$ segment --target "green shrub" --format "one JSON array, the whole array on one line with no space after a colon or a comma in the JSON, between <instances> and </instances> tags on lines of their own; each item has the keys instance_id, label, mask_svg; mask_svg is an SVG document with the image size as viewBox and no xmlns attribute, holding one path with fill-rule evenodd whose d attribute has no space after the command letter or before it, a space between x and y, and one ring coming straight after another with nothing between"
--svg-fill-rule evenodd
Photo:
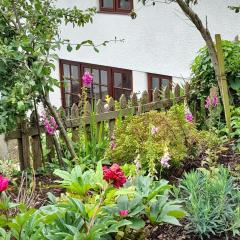
<instances>
[{"instance_id":1,"label":"green shrub","mask_svg":"<svg viewBox=\"0 0 240 240\"><path fill-rule=\"evenodd\" d=\"M201 238L212 235L220 235L232 230L234 234L239 234L240 226L239 220L240 194L240 189L234 184L234 180L227 169L221 167L219 168L215 168L210 171L204 169L185 174L184 178L181 182L181 190L182 197L185 201L186 209L188 213L187 217L189 222L188 228L190 232L192 232L200 236Z\"/></svg>"},{"instance_id":2,"label":"green shrub","mask_svg":"<svg viewBox=\"0 0 240 240\"><path fill-rule=\"evenodd\" d=\"M114 162L122 163L133 163L135 159L139 156L139 160L143 168L156 176L156 170L161 171L161 166L160 161L164 154L168 153L171 159L171 165L180 165L181 161L188 157L196 157L208 148L212 148L217 144L217 140L216 136L208 132L197 130L195 124L187 122L184 115L184 105L174 105L167 113L163 112L156 112L154 111L135 116L128 117L121 125L117 125L114 135L116 147L114 149L110 147L107 149L106 156ZM157 133L153 135L151 132L152 127L158 128Z\"/></svg>"},{"instance_id":3,"label":"green shrub","mask_svg":"<svg viewBox=\"0 0 240 240\"><path fill-rule=\"evenodd\" d=\"M205 47L200 49L197 56L194 60L191 67L191 80L190 87L191 85L190 97L191 95L190 102L194 103L198 115L197 120L203 124L205 120L204 115L206 114L204 108L205 100L209 94L212 87L217 85L215 74L208 51L207 47ZM230 92L231 100L234 105L239 105L240 87L240 42L223 41L222 43L224 55L225 70Z\"/></svg>"}]
</instances>

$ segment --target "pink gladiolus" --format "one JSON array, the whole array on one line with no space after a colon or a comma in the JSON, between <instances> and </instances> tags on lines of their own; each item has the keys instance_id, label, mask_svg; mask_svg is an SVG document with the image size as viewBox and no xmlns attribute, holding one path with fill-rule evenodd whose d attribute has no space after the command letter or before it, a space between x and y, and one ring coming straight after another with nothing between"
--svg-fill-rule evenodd
<instances>
[{"instance_id":1,"label":"pink gladiolus","mask_svg":"<svg viewBox=\"0 0 240 240\"><path fill-rule=\"evenodd\" d=\"M128 210L120 210L119 213L120 216L123 217L127 216L129 212Z\"/></svg>"},{"instance_id":2,"label":"pink gladiolus","mask_svg":"<svg viewBox=\"0 0 240 240\"><path fill-rule=\"evenodd\" d=\"M9 182L10 180L6 178L4 178L4 177L0 175L0 193L4 191L8 188Z\"/></svg>"},{"instance_id":3,"label":"pink gladiolus","mask_svg":"<svg viewBox=\"0 0 240 240\"><path fill-rule=\"evenodd\" d=\"M83 84L83 86L88 87L90 87L93 81L93 75L91 73L87 72L85 72L82 78Z\"/></svg>"}]
</instances>

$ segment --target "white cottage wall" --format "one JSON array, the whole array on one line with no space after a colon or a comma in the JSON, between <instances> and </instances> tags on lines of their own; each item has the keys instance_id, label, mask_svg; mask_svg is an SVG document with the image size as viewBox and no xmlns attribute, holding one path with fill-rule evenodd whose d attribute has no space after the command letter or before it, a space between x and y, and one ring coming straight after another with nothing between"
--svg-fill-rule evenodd
<instances>
[{"instance_id":1,"label":"white cottage wall","mask_svg":"<svg viewBox=\"0 0 240 240\"><path fill-rule=\"evenodd\" d=\"M135 21L126 15L103 13L98 13L94 16L94 20L93 24L88 24L82 28L74 28L70 25L61 27L61 37L69 39L75 44L87 39L91 39L96 43L100 43L106 40L114 39L115 35L119 39L125 39L125 43L112 43L104 47L99 48L100 52L96 53L91 47L84 47L79 51L68 52L64 46L58 53L60 58L70 60L122 68L133 70L133 90L137 92L146 89L147 83L147 72L174 76L174 82L190 76L190 72L189 67L195 56L199 48L204 45L201 35L184 15L176 4L157 4L154 6L142 7L138 1L134 0L134 5L138 15ZM198 5L194 7L195 11L200 15L204 22L207 15L208 25L213 37L215 33L221 33L224 39L233 40L236 35L240 33L240 15L233 12L228 9L228 5L236 5L240 2L237 0L200 0ZM57 5L61 7L71 7L75 5L84 9L88 7L98 6L98 0L58 0ZM51 99L55 105L59 106L60 102L60 90L56 88L56 91L51 95ZM58 63L55 75L59 79Z\"/></svg>"}]
</instances>

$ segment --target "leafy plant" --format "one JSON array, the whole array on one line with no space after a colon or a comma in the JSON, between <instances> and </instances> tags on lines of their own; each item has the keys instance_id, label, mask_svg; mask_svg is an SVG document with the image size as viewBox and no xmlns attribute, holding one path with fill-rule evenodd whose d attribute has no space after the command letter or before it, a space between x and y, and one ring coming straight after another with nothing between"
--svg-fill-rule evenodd
<instances>
[{"instance_id":1,"label":"leafy plant","mask_svg":"<svg viewBox=\"0 0 240 240\"><path fill-rule=\"evenodd\" d=\"M236 185L233 178L228 170L223 167L221 167L208 170L204 169L198 170L185 174L184 178L181 182L181 194L182 198L185 202L186 209L188 213L187 218L189 222L188 230L198 235L202 238L206 236L216 235L219 236L226 233L234 228L234 233L237 234L237 228L239 231L239 223L236 217L239 212L239 205L240 201L239 194L240 189Z\"/></svg>"},{"instance_id":2,"label":"leafy plant","mask_svg":"<svg viewBox=\"0 0 240 240\"><path fill-rule=\"evenodd\" d=\"M236 139L236 141L234 146L234 150L238 151L239 153L240 151L240 107L236 107L238 108L234 108L232 112L232 116L231 121L232 130L231 137L234 137L232 138Z\"/></svg>"},{"instance_id":3,"label":"leafy plant","mask_svg":"<svg viewBox=\"0 0 240 240\"><path fill-rule=\"evenodd\" d=\"M128 117L124 122L116 126L114 134L115 138L115 148L108 147L106 155L112 161L121 163L130 163L139 157L139 161L143 170L150 172L152 176L155 175L159 176L163 165L162 158L167 156L170 158L169 165L175 166L179 166L186 157L196 158L198 156L208 148L212 148L217 145L217 139L215 135L209 132L203 131L198 131L194 123L187 122L184 115L184 105L174 105L167 113L163 112L154 112L154 111L135 116ZM165 163L165 170L168 166Z\"/></svg>"},{"instance_id":4,"label":"leafy plant","mask_svg":"<svg viewBox=\"0 0 240 240\"><path fill-rule=\"evenodd\" d=\"M195 111L199 113L197 118L203 125L205 120L202 113L204 109L205 100L209 94L211 87L216 86L217 84L215 73L211 61L208 51L207 47L205 47L200 49L198 54L192 64L191 69L192 73L191 86L190 102L195 103ZM240 75L240 42L223 41L222 43L223 47L225 68L226 70L226 75L228 83L231 96L231 102L236 105L239 104L240 84L239 85Z\"/></svg>"},{"instance_id":5,"label":"leafy plant","mask_svg":"<svg viewBox=\"0 0 240 240\"><path fill-rule=\"evenodd\" d=\"M26 208L14 217L7 220L6 224L9 228L9 232L4 229L0 229L0 236L4 239L14 238L18 240L23 239L45 240L72 239L94 240L101 239L115 239L116 234L122 239L128 232L141 230L145 225L145 219L148 218L152 224L167 223L179 225L178 218L184 217L185 213L182 209L179 201L170 199L170 190L172 187L166 180L154 181L148 176L141 176L135 177L130 180L121 188L114 188L112 182L104 181L106 172L102 168L101 162L99 162L95 171L91 170L84 171L80 166L76 166L71 173L66 171L56 170L55 172L62 180L60 181L61 187L67 188L67 193L58 198L49 193L51 202L49 205L42 207L38 210L32 209L26 210ZM120 172L119 166L113 165L114 167L110 170ZM116 177L113 172L112 178Z\"/></svg>"}]
</instances>

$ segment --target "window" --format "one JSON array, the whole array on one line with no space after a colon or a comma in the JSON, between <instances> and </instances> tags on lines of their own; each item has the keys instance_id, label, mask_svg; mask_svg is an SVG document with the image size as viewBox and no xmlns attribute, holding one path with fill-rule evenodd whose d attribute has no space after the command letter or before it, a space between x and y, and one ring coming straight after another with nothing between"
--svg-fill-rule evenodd
<instances>
[{"instance_id":1,"label":"window","mask_svg":"<svg viewBox=\"0 0 240 240\"><path fill-rule=\"evenodd\" d=\"M130 13L133 8L133 0L100 0L100 12L104 12L121 13Z\"/></svg>"},{"instance_id":2,"label":"window","mask_svg":"<svg viewBox=\"0 0 240 240\"><path fill-rule=\"evenodd\" d=\"M82 84L82 77L85 71L90 72L93 76L92 92L89 97L95 100L101 99L104 101L107 95L111 96L118 101L121 95L121 94L125 94L128 99L132 92L132 71L124 69L113 68L104 66L83 63L64 60L60 60L61 88L62 102L62 106L66 109L70 109L73 104L79 102Z\"/></svg>"},{"instance_id":3,"label":"window","mask_svg":"<svg viewBox=\"0 0 240 240\"><path fill-rule=\"evenodd\" d=\"M155 74L148 74L148 89L150 96L150 100L152 100L152 94L154 89L163 90L164 90L168 85L171 90L172 86L172 77L170 76Z\"/></svg>"},{"instance_id":4,"label":"window","mask_svg":"<svg viewBox=\"0 0 240 240\"><path fill-rule=\"evenodd\" d=\"M129 98L132 92L132 72L128 70L118 69L117 70L116 68L112 70L113 78L113 95L115 99L119 99L123 93L126 97Z\"/></svg>"},{"instance_id":5,"label":"window","mask_svg":"<svg viewBox=\"0 0 240 240\"><path fill-rule=\"evenodd\" d=\"M61 64L61 69L60 67L61 75L61 85L62 99L63 107L67 107L66 108L71 106L75 103L79 102L80 84L80 71L79 64L73 62L67 61L62 63Z\"/></svg>"}]
</instances>

